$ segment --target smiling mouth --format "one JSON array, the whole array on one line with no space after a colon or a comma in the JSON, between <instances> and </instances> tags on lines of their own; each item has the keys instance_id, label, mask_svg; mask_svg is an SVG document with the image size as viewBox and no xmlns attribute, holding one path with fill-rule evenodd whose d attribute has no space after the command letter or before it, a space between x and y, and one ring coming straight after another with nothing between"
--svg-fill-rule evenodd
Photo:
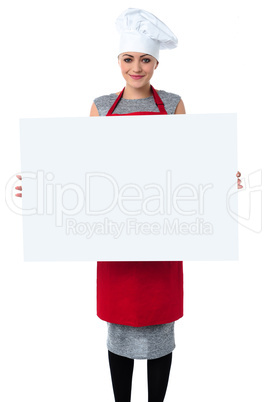
<instances>
[{"instance_id":1,"label":"smiling mouth","mask_svg":"<svg viewBox=\"0 0 267 402\"><path fill-rule=\"evenodd\" d=\"M133 78L137 78L135 79L140 78L141 78L145 76L135 75L129 75Z\"/></svg>"}]
</instances>

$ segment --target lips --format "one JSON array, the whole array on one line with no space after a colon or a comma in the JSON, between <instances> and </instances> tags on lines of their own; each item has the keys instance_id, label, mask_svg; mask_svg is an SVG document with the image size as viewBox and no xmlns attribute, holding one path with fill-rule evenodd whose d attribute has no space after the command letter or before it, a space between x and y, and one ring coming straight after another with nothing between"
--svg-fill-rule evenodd
<instances>
[{"instance_id":1,"label":"lips","mask_svg":"<svg viewBox=\"0 0 267 402\"><path fill-rule=\"evenodd\" d=\"M140 79L144 77L145 76L135 75L130 75L131 78L136 79Z\"/></svg>"}]
</instances>

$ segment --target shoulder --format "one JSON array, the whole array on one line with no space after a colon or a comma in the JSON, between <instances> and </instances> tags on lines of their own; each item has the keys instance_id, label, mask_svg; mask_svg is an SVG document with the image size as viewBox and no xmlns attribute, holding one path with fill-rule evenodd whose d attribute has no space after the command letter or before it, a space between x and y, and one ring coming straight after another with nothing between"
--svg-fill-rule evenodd
<instances>
[{"instance_id":1,"label":"shoulder","mask_svg":"<svg viewBox=\"0 0 267 402\"><path fill-rule=\"evenodd\" d=\"M175 93L166 91L164 90L156 90L158 93L160 97L170 100L179 101L181 98L181 96Z\"/></svg>"},{"instance_id":2,"label":"shoulder","mask_svg":"<svg viewBox=\"0 0 267 402\"><path fill-rule=\"evenodd\" d=\"M179 111L178 113L184 113L179 110L181 109L180 108L183 103L180 95L172 92L170 92L163 90L157 90L158 94L162 100L164 104L166 110L168 114L177 114L177 108Z\"/></svg>"},{"instance_id":3,"label":"shoulder","mask_svg":"<svg viewBox=\"0 0 267 402\"><path fill-rule=\"evenodd\" d=\"M93 101L92 110L91 108L92 113L94 113L94 111L97 113L98 111L98 114L93 114L93 115L97 115L101 116L102 115L106 115L107 112L110 108L112 104L113 104L117 97L116 93L110 93L112 94L104 95L100 96L95 98Z\"/></svg>"},{"instance_id":4,"label":"shoulder","mask_svg":"<svg viewBox=\"0 0 267 402\"><path fill-rule=\"evenodd\" d=\"M110 93L112 94L104 95L100 96L95 98L94 101L95 104L99 104L108 102L113 99L116 99L117 95L116 93Z\"/></svg>"}]
</instances>

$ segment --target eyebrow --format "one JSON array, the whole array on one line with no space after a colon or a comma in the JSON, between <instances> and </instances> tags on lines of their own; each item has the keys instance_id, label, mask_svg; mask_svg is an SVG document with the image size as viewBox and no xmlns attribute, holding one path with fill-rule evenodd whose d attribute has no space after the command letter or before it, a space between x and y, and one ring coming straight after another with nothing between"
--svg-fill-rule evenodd
<instances>
[{"instance_id":1,"label":"eyebrow","mask_svg":"<svg viewBox=\"0 0 267 402\"><path fill-rule=\"evenodd\" d=\"M132 57L134 56L127 54L122 55L124 56L128 56ZM149 54L145 54L140 56L141 57L143 57L147 55L149 56Z\"/></svg>"}]
</instances>

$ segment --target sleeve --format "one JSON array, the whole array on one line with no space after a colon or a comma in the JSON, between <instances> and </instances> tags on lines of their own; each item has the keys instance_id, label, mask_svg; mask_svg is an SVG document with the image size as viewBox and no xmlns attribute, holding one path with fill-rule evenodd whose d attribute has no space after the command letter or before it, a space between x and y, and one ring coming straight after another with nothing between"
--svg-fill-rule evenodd
<instances>
[{"instance_id":1,"label":"sleeve","mask_svg":"<svg viewBox=\"0 0 267 402\"><path fill-rule=\"evenodd\" d=\"M106 116L113 102L114 102L113 99L112 95L103 95L94 99L94 102L98 111L100 117L101 116Z\"/></svg>"},{"instance_id":2,"label":"sleeve","mask_svg":"<svg viewBox=\"0 0 267 402\"><path fill-rule=\"evenodd\" d=\"M177 94L171 94L172 96L171 103L171 107L170 114L174 114L177 106L181 99L181 96Z\"/></svg>"},{"instance_id":3,"label":"sleeve","mask_svg":"<svg viewBox=\"0 0 267 402\"><path fill-rule=\"evenodd\" d=\"M98 97L93 100L93 101L95 104L98 111L99 116L100 116L102 115L101 110L101 106L100 97Z\"/></svg>"},{"instance_id":4,"label":"sleeve","mask_svg":"<svg viewBox=\"0 0 267 402\"><path fill-rule=\"evenodd\" d=\"M164 106L167 112L167 114L174 114L177 106L181 99L181 96L175 93L168 92L164 91L162 91L160 95L164 104Z\"/></svg>"}]
</instances>

